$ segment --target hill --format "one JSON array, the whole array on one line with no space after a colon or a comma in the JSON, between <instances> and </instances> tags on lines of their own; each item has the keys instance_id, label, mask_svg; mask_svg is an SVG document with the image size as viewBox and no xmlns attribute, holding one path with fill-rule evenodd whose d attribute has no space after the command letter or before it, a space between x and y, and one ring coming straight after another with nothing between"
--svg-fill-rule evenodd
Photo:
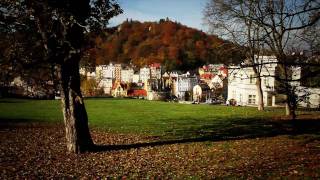
<instances>
[{"instance_id":1,"label":"hill","mask_svg":"<svg viewBox=\"0 0 320 180\"><path fill-rule=\"evenodd\" d=\"M236 46L216 36L207 34L201 31L171 21L162 19L158 22L146 22L142 23L137 21L126 21L109 32L105 32L105 36L97 36L94 41L95 47L91 52L91 58L94 64L106 64L110 62L125 63L132 63L139 67L155 62L160 63L168 70L192 70L204 64L213 63L222 63L226 64L233 63L237 63L240 59L240 51Z\"/></svg>"}]
</instances>

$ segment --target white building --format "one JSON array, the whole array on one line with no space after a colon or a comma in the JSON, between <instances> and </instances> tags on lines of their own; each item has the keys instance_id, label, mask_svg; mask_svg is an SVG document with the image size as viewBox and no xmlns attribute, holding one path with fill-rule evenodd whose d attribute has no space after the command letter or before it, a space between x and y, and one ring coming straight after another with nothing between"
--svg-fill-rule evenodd
<instances>
[{"instance_id":1,"label":"white building","mask_svg":"<svg viewBox=\"0 0 320 180\"><path fill-rule=\"evenodd\" d=\"M102 65L96 66L96 79L99 88L103 88L105 94L111 94L111 90L113 85L113 81L115 77L115 66L111 63L108 65Z\"/></svg>"},{"instance_id":2,"label":"white building","mask_svg":"<svg viewBox=\"0 0 320 180\"><path fill-rule=\"evenodd\" d=\"M149 66L150 68L150 78L153 79L161 79L161 64L159 63L154 63Z\"/></svg>"},{"instance_id":3,"label":"white building","mask_svg":"<svg viewBox=\"0 0 320 180\"><path fill-rule=\"evenodd\" d=\"M132 82L135 83L139 83L140 78L140 74L136 73L134 75L133 73Z\"/></svg>"},{"instance_id":4,"label":"white building","mask_svg":"<svg viewBox=\"0 0 320 180\"><path fill-rule=\"evenodd\" d=\"M133 82L134 70L131 68L126 68L128 69L123 69L121 72L121 82L129 83Z\"/></svg>"},{"instance_id":5,"label":"white building","mask_svg":"<svg viewBox=\"0 0 320 180\"><path fill-rule=\"evenodd\" d=\"M111 92L113 85L113 80L110 78L104 78L102 79L101 79L98 85L98 87L103 88L105 94L111 94Z\"/></svg>"},{"instance_id":6,"label":"white building","mask_svg":"<svg viewBox=\"0 0 320 180\"><path fill-rule=\"evenodd\" d=\"M118 81L119 81L120 83L121 79L122 65L120 64L116 64L114 65L115 69L114 76L115 74L114 78Z\"/></svg>"},{"instance_id":7,"label":"white building","mask_svg":"<svg viewBox=\"0 0 320 180\"><path fill-rule=\"evenodd\" d=\"M252 67L241 68L238 66L234 66L229 68L228 87L228 99L227 104L231 100L235 100L237 105L258 105L258 97L256 83L256 79ZM274 106L283 103L286 96L276 93L277 85L275 78L276 73L277 69L277 59L273 56L260 56L255 60L261 64L262 64L261 75L261 83L263 94L263 100L265 106ZM301 67L291 67L292 75L290 84L294 88L296 93L299 106L317 108L320 106L320 88L310 88L301 86L299 79L301 78Z\"/></svg>"},{"instance_id":8,"label":"white building","mask_svg":"<svg viewBox=\"0 0 320 180\"><path fill-rule=\"evenodd\" d=\"M256 85L256 79L252 67L241 68L238 66L229 67L228 84L228 91L227 104L231 100L235 100L238 105L258 105L258 97ZM261 82L262 87L264 104L267 106L274 106L277 102L276 98L278 97L275 91L275 85L276 85L274 76L275 76L277 64L277 60L275 56L260 56L255 60L258 62L263 62L261 72L262 84ZM280 96L279 99L283 99Z\"/></svg>"},{"instance_id":9,"label":"white building","mask_svg":"<svg viewBox=\"0 0 320 180\"><path fill-rule=\"evenodd\" d=\"M190 93L190 97L194 86L196 86L198 84L198 80L196 76L192 77L187 75L179 75L177 78L176 85L174 86L176 86L174 94L180 99L185 99L185 97L186 93Z\"/></svg>"},{"instance_id":10,"label":"white building","mask_svg":"<svg viewBox=\"0 0 320 180\"><path fill-rule=\"evenodd\" d=\"M111 79L115 78L115 66L111 63L108 65L102 65L96 66L96 76L98 79L103 78L111 78Z\"/></svg>"},{"instance_id":11,"label":"white building","mask_svg":"<svg viewBox=\"0 0 320 180\"><path fill-rule=\"evenodd\" d=\"M151 75L150 70L150 68L144 67L145 68L140 68L140 81L143 82L147 82L150 78L150 73Z\"/></svg>"}]
</instances>

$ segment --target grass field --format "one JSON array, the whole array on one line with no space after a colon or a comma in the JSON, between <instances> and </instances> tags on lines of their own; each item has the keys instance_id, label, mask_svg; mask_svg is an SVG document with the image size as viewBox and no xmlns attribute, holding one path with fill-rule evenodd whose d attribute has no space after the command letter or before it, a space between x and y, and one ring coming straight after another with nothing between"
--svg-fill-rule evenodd
<instances>
[{"instance_id":1,"label":"grass field","mask_svg":"<svg viewBox=\"0 0 320 180\"><path fill-rule=\"evenodd\" d=\"M266 124L266 120L268 120L275 116L283 114L283 109L277 108L270 108L263 112L259 112L253 107L232 107L216 105L196 105L172 103L129 99L88 99L85 101L89 119L89 125L93 127L113 132L128 133L136 133L164 137L181 137L186 138L204 136L212 134L231 135L255 134L268 133L272 128L271 124ZM41 122L62 122L62 115L60 107L60 101L56 100L35 100L13 99L0 99L0 120L12 121Z\"/></svg>"},{"instance_id":2,"label":"grass field","mask_svg":"<svg viewBox=\"0 0 320 180\"><path fill-rule=\"evenodd\" d=\"M210 105L192 105L128 99L89 99L85 101L89 117L93 142L101 149L79 155L71 154L66 154L65 135L60 106L60 101L9 99L0 99L0 157L1 163L0 179L84 179L100 179L104 178L125 179L250 179L276 179L280 177L286 179L320 179L320 129L319 112L299 112L299 114L312 114L300 116L298 121L293 121L279 118L283 113L283 108L269 108L263 112L258 112L254 107L233 107Z\"/></svg>"}]
</instances>

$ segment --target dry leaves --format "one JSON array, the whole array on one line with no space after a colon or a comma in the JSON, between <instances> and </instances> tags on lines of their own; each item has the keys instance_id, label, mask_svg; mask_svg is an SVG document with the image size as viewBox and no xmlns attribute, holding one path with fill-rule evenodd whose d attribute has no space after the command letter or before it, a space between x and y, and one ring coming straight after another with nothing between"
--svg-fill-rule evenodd
<instances>
[{"instance_id":1,"label":"dry leaves","mask_svg":"<svg viewBox=\"0 0 320 180\"><path fill-rule=\"evenodd\" d=\"M140 179L145 178L149 179L158 178L180 178L189 177L208 178L231 177L240 178L285 177L303 177L320 178L320 156L319 139L305 141L305 138L291 138L287 136L215 142L199 142L148 146L144 145L129 149L120 149L109 151L85 153L80 155L66 154L63 127L59 125L46 125L41 124L32 126L22 125L0 126L0 160L1 174L0 179L67 178L86 178L111 177ZM118 134L93 130L91 135L97 144L114 145L132 144L161 141L157 138L136 135Z\"/></svg>"}]
</instances>

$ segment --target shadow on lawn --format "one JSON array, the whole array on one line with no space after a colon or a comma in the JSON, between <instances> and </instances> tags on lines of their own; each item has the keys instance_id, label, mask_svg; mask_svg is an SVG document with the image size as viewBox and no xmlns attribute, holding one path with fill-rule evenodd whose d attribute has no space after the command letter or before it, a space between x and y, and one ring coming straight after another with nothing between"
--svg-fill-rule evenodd
<instances>
[{"instance_id":1,"label":"shadow on lawn","mask_svg":"<svg viewBox=\"0 0 320 180\"><path fill-rule=\"evenodd\" d=\"M219 141L236 140L267 137L272 137L280 135L288 135L292 136L303 135L313 135L319 137L320 133L320 120L311 120L309 119L292 121L290 120L272 120L242 119L237 120L229 121L227 127L225 122L223 123L218 123L214 125L202 126L197 128L183 129L179 130L175 132L175 137L182 137L180 138L167 140L163 139L157 141L151 142L131 144L117 145L96 145L91 151L97 152L106 151L121 150L125 150L133 148L151 147L164 145L168 145L180 143L203 142L208 141L215 142Z\"/></svg>"}]
</instances>

